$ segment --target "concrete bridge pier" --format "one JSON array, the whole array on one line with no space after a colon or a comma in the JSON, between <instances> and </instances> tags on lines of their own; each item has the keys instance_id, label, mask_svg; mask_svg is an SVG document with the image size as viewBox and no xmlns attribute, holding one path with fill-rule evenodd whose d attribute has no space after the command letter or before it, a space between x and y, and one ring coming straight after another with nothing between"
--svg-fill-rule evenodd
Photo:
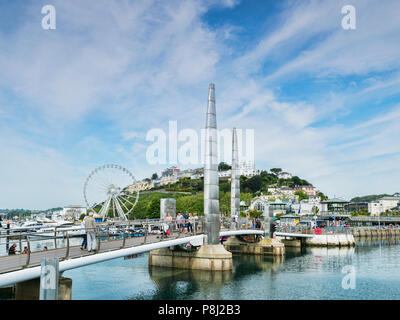
<instances>
[{"instance_id":1,"label":"concrete bridge pier","mask_svg":"<svg viewBox=\"0 0 400 320\"><path fill-rule=\"evenodd\" d=\"M266 238L259 236L248 235L250 236L245 236L229 237L227 241L225 241L224 246L229 252L235 253L257 255L280 256L285 256L285 246L280 240L271 238Z\"/></svg>"},{"instance_id":2,"label":"concrete bridge pier","mask_svg":"<svg viewBox=\"0 0 400 320\"><path fill-rule=\"evenodd\" d=\"M191 250L183 250L178 247L165 248L151 251L149 255L149 266L167 267L172 268L217 271L223 271L232 270L232 253L226 251L222 245L212 245L204 244L197 249Z\"/></svg>"},{"instance_id":3,"label":"concrete bridge pier","mask_svg":"<svg viewBox=\"0 0 400 320\"><path fill-rule=\"evenodd\" d=\"M26 281L17 283L15 287L15 300L39 300L40 296L40 278L30 280ZM72 294L72 279L59 276L58 293L58 300L71 300Z\"/></svg>"},{"instance_id":4,"label":"concrete bridge pier","mask_svg":"<svg viewBox=\"0 0 400 320\"><path fill-rule=\"evenodd\" d=\"M273 238L273 212L272 207L268 207L264 208L263 219L264 217L264 236L257 235L259 236L252 235L236 237L230 237L224 244L225 248L229 251L235 253L248 254L259 255L282 256L285 254L285 245L279 240Z\"/></svg>"}]
</instances>

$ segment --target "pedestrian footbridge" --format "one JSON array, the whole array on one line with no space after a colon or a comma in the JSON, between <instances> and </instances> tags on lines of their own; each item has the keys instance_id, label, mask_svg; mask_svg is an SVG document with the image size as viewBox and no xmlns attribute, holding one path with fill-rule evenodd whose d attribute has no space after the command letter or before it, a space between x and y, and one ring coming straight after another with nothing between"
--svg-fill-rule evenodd
<instances>
[{"instance_id":1,"label":"pedestrian footbridge","mask_svg":"<svg viewBox=\"0 0 400 320\"><path fill-rule=\"evenodd\" d=\"M72 269L109 260L169 247L181 245L189 243L194 246L198 246L203 244L206 235L202 233L198 233L196 228L195 233L181 233L177 232L167 237L162 235L152 234L147 234L142 237L126 237L124 236L120 239L104 241L100 241L101 236L97 238L97 251L94 253L90 253L85 250L81 250L79 245L71 246L67 235L67 243L65 247L53 249L48 251L30 252L27 254L20 254L0 257L0 287L41 277L41 262L42 258L52 259L59 258L59 271L61 272ZM265 230L249 229L221 229L220 236L263 235ZM29 236L27 236L28 242L29 245Z\"/></svg>"}]
</instances>

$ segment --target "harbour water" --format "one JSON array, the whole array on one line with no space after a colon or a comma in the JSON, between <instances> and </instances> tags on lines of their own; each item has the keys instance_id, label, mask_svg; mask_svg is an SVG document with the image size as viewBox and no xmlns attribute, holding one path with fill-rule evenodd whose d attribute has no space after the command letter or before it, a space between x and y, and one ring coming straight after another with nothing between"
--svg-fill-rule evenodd
<instances>
[{"instance_id":1,"label":"harbour water","mask_svg":"<svg viewBox=\"0 0 400 320\"><path fill-rule=\"evenodd\" d=\"M270 300L275 299L342 299L346 300L359 299L370 299L377 300L400 299L400 252L399 239L379 240L359 240L355 248L306 248L301 251L294 248L287 248L287 253L284 259L246 255L234 255L233 260L234 269L230 272L213 272L181 270L148 266L148 254L143 254L131 259L117 259L68 271L63 275L73 279L72 300L127 300L131 299L162 300L167 299L178 300L182 299L189 300L231 299L235 300L254 299ZM355 288L345 289L342 284L348 273L341 273L347 270L353 270Z\"/></svg>"}]
</instances>

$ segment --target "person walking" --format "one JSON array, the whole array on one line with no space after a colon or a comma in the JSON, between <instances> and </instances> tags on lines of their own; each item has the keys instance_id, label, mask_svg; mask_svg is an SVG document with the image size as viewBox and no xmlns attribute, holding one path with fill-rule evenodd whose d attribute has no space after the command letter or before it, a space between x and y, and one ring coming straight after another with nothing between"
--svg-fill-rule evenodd
<instances>
[{"instance_id":1,"label":"person walking","mask_svg":"<svg viewBox=\"0 0 400 320\"><path fill-rule=\"evenodd\" d=\"M197 213L194 213L193 216L194 225L193 226L195 231L197 232L199 229L199 223L198 225L199 217L198 218Z\"/></svg>"},{"instance_id":2,"label":"person walking","mask_svg":"<svg viewBox=\"0 0 400 320\"><path fill-rule=\"evenodd\" d=\"M85 225L85 229L87 236L87 246L88 252L91 252L96 250L96 226L95 221L93 217L93 211L88 214L90 215L85 217L84 221Z\"/></svg>"},{"instance_id":3,"label":"person walking","mask_svg":"<svg viewBox=\"0 0 400 320\"><path fill-rule=\"evenodd\" d=\"M258 215L255 221L255 228L257 229L261 229L261 223L260 216Z\"/></svg>"},{"instance_id":4,"label":"person walking","mask_svg":"<svg viewBox=\"0 0 400 320\"><path fill-rule=\"evenodd\" d=\"M184 217L183 217L181 212L179 212L177 218L176 216L176 221L177 227L180 233L184 232L183 231L184 225L183 226L184 222Z\"/></svg>"},{"instance_id":5,"label":"person walking","mask_svg":"<svg viewBox=\"0 0 400 320\"><path fill-rule=\"evenodd\" d=\"M81 227L81 234L83 238L83 240L80 248L81 250L86 249L87 249L87 237L85 225L85 220L82 220L80 227Z\"/></svg>"},{"instance_id":6,"label":"person walking","mask_svg":"<svg viewBox=\"0 0 400 320\"><path fill-rule=\"evenodd\" d=\"M168 229L172 235L173 228L172 221L173 219L170 213L167 213L169 214L165 217L164 222L164 223L168 225Z\"/></svg>"},{"instance_id":7,"label":"person walking","mask_svg":"<svg viewBox=\"0 0 400 320\"><path fill-rule=\"evenodd\" d=\"M187 228L188 232L189 232L193 233L193 229L194 219L191 212L190 214L189 212L188 220L187 218L188 222L187 226L188 230Z\"/></svg>"}]
</instances>

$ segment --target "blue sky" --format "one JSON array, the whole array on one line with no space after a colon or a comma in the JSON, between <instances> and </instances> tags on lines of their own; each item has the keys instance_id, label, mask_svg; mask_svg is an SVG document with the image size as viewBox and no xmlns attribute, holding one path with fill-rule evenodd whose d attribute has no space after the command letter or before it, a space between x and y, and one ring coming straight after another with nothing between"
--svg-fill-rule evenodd
<instances>
[{"instance_id":1,"label":"blue sky","mask_svg":"<svg viewBox=\"0 0 400 320\"><path fill-rule=\"evenodd\" d=\"M95 167L108 163L124 165L140 180L168 165L150 165L145 158L146 150L151 144L146 138L147 131L155 128L168 129L168 121L178 121L178 129L190 128L199 130L204 127L208 85L212 82L216 85L218 128L255 129L255 160L257 169L268 169L277 166L308 180L328 195L349 198L365 194L398 192L400 173L400 94L399 90L400 78L400 3L396 0L380 2L370 0L336 1L259 1L253 0L145 1L103 0L35 1L0 2L0 204L4 208L20 207L38 209L71 204L84 204L82 190L85 179ZM44 31L41 27L41 8L49 3L56 8L57 29ZM356 8L356 30L343 30L341 8L349 3Z\"/></svg>"}]
</instances>

